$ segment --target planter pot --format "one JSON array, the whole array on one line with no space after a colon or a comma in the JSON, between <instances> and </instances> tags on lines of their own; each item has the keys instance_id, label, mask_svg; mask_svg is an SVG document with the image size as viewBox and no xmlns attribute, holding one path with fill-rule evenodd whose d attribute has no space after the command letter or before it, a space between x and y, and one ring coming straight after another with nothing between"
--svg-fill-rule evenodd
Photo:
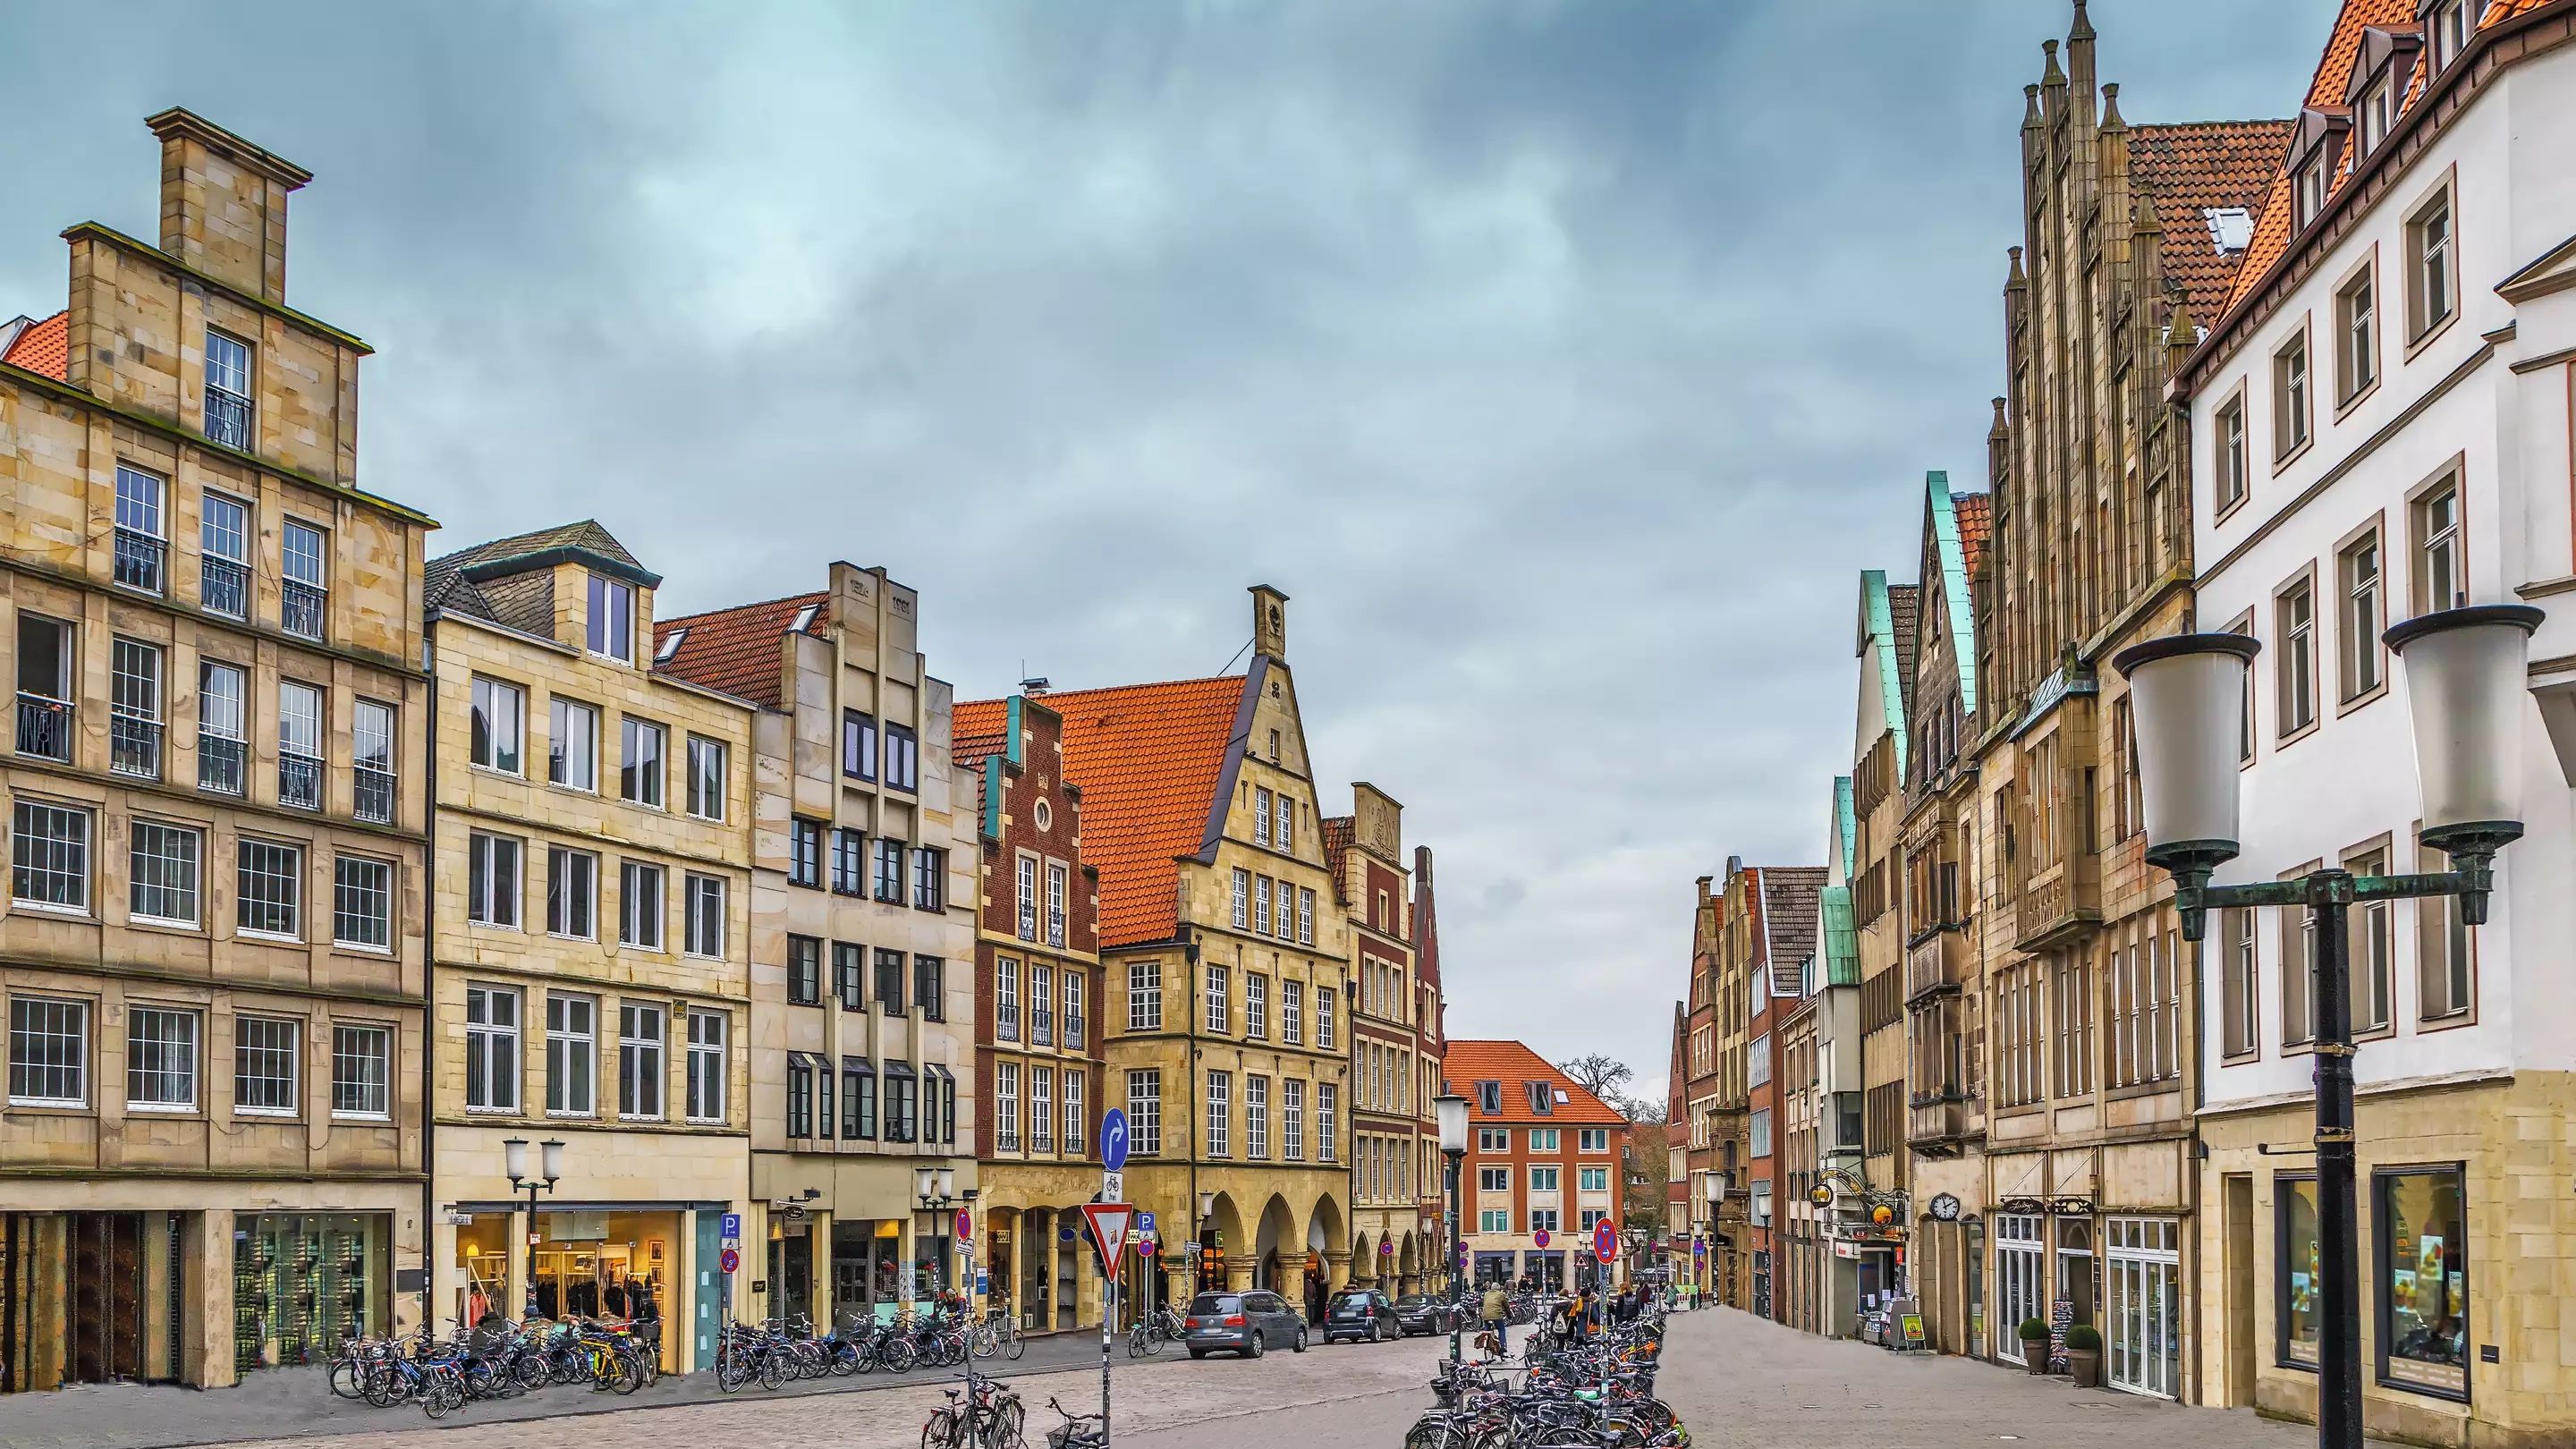
<instances>
[{"instance_id":1,"label":"planter pot","mask_svg":"<svg viewBox=\"0 0 2576 1449\"><path fill-rule=\"evenodd\" d=\"M2087 1350L2070 1348L2068 1352L2069 1370L2077 1385L2086 1388L2099 1388L2101 1384L2101 1350Z\"/></svg>"},{"instance_id":2,"label":"planter pot","mask_svg":"<svg viewBox=\"0 0 2576 1449\"><path fill-rule=\"evenodd\" d=\"M2022 1347L2027 1371L2034 1375L2044 1375L2048 1372L2049 1344L2046 1339L2036 1340L2022 1340Z\"/></svg>"}]
</instances>

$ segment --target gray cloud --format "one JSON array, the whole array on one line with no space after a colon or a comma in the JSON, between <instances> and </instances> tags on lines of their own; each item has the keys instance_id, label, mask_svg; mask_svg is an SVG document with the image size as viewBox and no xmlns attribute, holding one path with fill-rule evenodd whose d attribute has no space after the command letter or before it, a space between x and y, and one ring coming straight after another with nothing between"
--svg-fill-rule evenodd
<instances>
[{"instance_id":1,"label":"gray cloud","mask_svg":"<svg viewBox=\"0 0 2576 1449\"><path fill-rule=\"evenodd\" d=\"M187 103L319 172L299 201L291 273L296 304L368 336L365 481L444 519L450 543L596 514L669 579L666 608L698 608L781 591L836 556L883 565L922 590L933 666L973 696L1003 691L1028 668L1067 686L1214 671L1245 638L1243 584L1264 578L1293 593L1291 650L1331 809L1357 777L1392 791L1441 858L1454 1032L1522 1036L1552 1056L1607 1049L1657 1081L1686 955L1688 883L1732 854L1787 864L1821 856L1827 780L1849 749L1854 570L1908 570L1922 470L1976 483L2001 346L1996 294L2014 223L2019 95L2064 4L1788 3L1030 4L131 7L0 11L18 124L0 135L10 225L0 229L0 313L60 305L60 226L82 217L152 233L150 110ZM2328 0L2101 0L2103 63L2133 121L2286 113L2299 99L2332 8ZM96 65L99 24L149 38Z\"/></svg>"}]
</instances>

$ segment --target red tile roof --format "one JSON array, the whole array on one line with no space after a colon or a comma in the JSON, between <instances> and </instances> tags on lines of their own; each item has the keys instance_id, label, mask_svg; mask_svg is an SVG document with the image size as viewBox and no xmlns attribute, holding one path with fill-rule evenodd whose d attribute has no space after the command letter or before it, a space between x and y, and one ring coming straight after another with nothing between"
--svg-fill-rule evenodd
<instances>
[{"instance_id":1,"label":"red tile roof","mask_svg":"<svg viewBox=\"0 0 2576 1449\"><path fill-rule=\"evenodd\" d=\"M658 671L773 708L780 707L783 671L782 639L799 612L810 606L817 610L807 632L816 632L826 620L827 593L810 593L688 616L656 620L654 631L657 660L664 644L674 632L686 631L675 654L655 665Z\"/></svg>"},{"instance_id":2,"label":"red tile roof","mask_svg":"<svg viewBox=\"0 0 2576 1449\"><path fill-rule=\"evenodd\" d=\"M1344 873L1347 854L1355 838L1355 816L1324 817L1320 822L1320 839L1327 867L1333 877L1336 903L1348 904L1350 898L1348 884Z\"/></svg>"},{"instance_id":3,"label":"red tile roof","mask_svg":"<svg viewBox=\"0 0 2576 1449\"><path fill-rule=\"evenodd\" d=\"M2206 213L2213 208L2243 208L2259 219L2270 211L2266 193L2279 171L2294 124L2286 119L2136 126L2130 136L2131 174L2154 201L2161 230L2160 262L2165 278L2181 289L2192 323L2207 327L2224 310L2245 252L2219 251Z\"/></svg>"},{"instance_id":4,"label":"red tile roof","mask_svg":"<svg viewBox=\"0 0 2576 1449\"><path fill-rule=\"evenodd\" d=\"M1008 700L989 700L955 704L952 711L952 762L961 769L974 768L987 758L1004 752L1007 745Z\"/></svg>"},{"instance_id":5,"label":"red tile roof","mask_svg":"<svg viewBox=\"0 0 2576 1449\"><path fill-rule=\"evenodd\" d=\"M1099 943L1103 948L1170 939L1177 933L1177 859L1202 849L1247 684L1243 675L1049 693L1043 702L1062 717L1066 777L1083 792L1083 861L1099 870ZM989 703L957 705L956 718L973 721Z\"/></svg>"},{"instance_id":6,"label":"red tile roof","mask_svg":"<svg viewBox=\"0 0 2576 1449\"><path fill-rule=\"evenodd\" d=\"M1965 573L1973 580L1992 532L1991 495L1986 493L1953 493L1952 498L1961 544Z\"/></svg>"},{"instance_id":7,"label":"red tile roof","mask_svg":"<svg viewBox=\"0 0 2576 1449\"><path fill-rule=\"evenodd\" d=\"M1469 1100L1471 1121L1539 1125L1628 1125L1628 1119L1517 1040L1452 1040L1447 1044L1443 1059L1443 1075L1448 1089ZM1532 1111L1525 1084L1544 1081L1563 1096L1546 1115ZM1484 1081L1499 1082L1501 1113L1488 1115L1477 1101L1475 1084Z\"/></svg>"},{"instance_id":8,"label":"red tile roof","mask_svg":"<svg viewBox=\"0 0 2576 1449\"><path fill-rule=\"evenodd\" d=\"M0 360L59 380L67 379L67 344L68 310L31 324L14 340Z\"/></svg>"}]
</instances>

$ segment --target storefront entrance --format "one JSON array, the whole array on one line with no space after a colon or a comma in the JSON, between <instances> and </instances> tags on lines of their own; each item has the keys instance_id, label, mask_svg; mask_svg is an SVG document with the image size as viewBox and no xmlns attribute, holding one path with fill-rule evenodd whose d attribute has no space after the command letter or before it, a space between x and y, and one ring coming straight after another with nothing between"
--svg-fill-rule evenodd
<instances>
[{"instance_id":1,"label":"storefront entrance","mask_svg":"<svg viewBox=\"0 0 2576 1449\"><path fill-rule=\"evenodd\" d=\"M835 1221L831 1244L832 1310L836 1322L884 1320L893 1317L899 1300L902 1274L901 1224L894 1220Z\"/></svg>"},{"instance_id":2,"label":"storefront entrance","mask_svg":"<svg viewBox=\"0 0 2576 1449\"><path fill-rule=\"evenodd\" d=\"M346 1337L382 1334L385 1330L389 1264L390 1219L384 1214L243 1214L233 1221L234 1368L239 1376L264 1368L309 1364L327 1358ZM84 1311L76 1293L73 1311Z\"/></svg>"},{"instance_id":3,"label":"storefront entrance","mask_svg":"<svg viewBox=\"0 0 2576 1449\"><path fill-rule=\"evenodd\" d=\"M2107 1222L2106 1244L2108 1319L2103 1332L2105 1366L2111 1387L2172 1399L2179 1395L2180 1288L2177 1220L2114 1217Z\"/></svg>"},{"instance_id":4,"label":"storefront entrance","mask_svg":"<svg viewBox=\"0 0 2576 1449\"><path fill-rule=\"evenodd\" d=\"M1995 1271L2001 1312L1994 1337L1994 1354L1999 1360L2018 1361L2023 1351L2018 1326L2034 1317L2045 1324L2049 1318L2042 1267L2044 1257L2042 1219L2034 1215L2008 1214L1995 1217Z\"/></svg>"}]
</instances>

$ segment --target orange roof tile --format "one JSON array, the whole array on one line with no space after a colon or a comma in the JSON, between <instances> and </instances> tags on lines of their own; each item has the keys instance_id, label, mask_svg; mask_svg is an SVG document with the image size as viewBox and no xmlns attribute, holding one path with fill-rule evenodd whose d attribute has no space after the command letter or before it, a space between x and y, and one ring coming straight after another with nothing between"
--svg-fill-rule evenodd
<instances>
[{"instance_id":1,"label":"orange roof tile","mask_svg":"<svg viewBox=\"0 0 2576 1449\"><path fill-rule=\"evenodd\" d=\"M1043 702L1061 717L1066 779L1083 791L1083 861L1099 870L1099 944L1104 948L1173 938L1177 928L1177 859L1203 849L1247 686L1246 676L1219 677L1049 693ZM988 701L957 705L957 718L973 720Z\"/></svg>"},{"instance_id":2,"label":"orange roof tile","mask_svg":"<svg viewBox=\"0 0 2576 1449\"><path fill-rule=\"evenodd\" d=\"M1327 867L1333 877L1336 903L1347 904L1350 900L1349 885L1344 872L1348 852L1355 838L1355 816L1324 817L1320 822L1320 839Z\"/></svg>"},{"instance_id":3,"label":"orange roof tile","mask_svg":"<svg viewBox=\"0 0 2576 1449\"><path fill-rule=\"evenodd\" d=\"M67 379L67 346L68 310L31 324L13 341L0 361L60 380Z\"/></svg>"},{"instance_id":4,"label":"orange roof tile","mask_svg":"<svg viewBox=\"0 0 2576 1449\"><path fill-rule=\"evenodd\" d=\"M1626 1117L1517 1040L1452 1040L1446 1044L1442 1068L1447 1089L1469 1099L1471 1120L1542 1125L1629 1125ZM1564 1096L1546 1115L1532 1111L1525 1084L1542 1081ZM1476 1099L1475 1083L1484 1081L1499 1082L1501 1113L1486 1114Z\"/></svg>"},{"instance_id":5,"label":"orange roof tile","mask_svg":"<svg viewBox=\"0 0 2576 1449\"><path fill-rule=\"evenodd\" d=\"M2181 289L2192 323L2206 327L2223 311L2245 253L2219 250L2207 213L2213 209L2243 208L2260 220L2270 210L2265 198L2271 179L2279 173L2294 123L2286 119L2135 126L2130 137L2132 174L2153 199L2162 235L2160 262L2164 276Z\"/></svg>"},{"instance_id":6,"label":"orange roof tile","mask_svg":"<svg viewBox=\"0 0 2576 1449\"><path fill-rule=\"evenodd\" d=\"M962 702L952 707L952 762L959 768L973 768L991 756L1003 753L1007 744L1008 700Z\"/></svg>"},{"instance_id":7,"label":"orange roof tile","mask_svg":"<svg viewBox=\"0 0 2576 1449\"><path fill-rule=\"evenodd\" d=\"M783 663L780 640L800 612L811 605L817 611L807 630L812 633L824 621L827 593L798 595L694 615L656 620L654 631L657 661L665 643L674 632L685 632L675 653L655 665L658 671L773 708L780 706Z\"/></svg>"},{"instance_id":8,"label":"orange roof tile","mask_svg":"<svg viewBox=\"0 0 2576 1449\"><path fill-rule=\"evenodd\" d=\"M1984 493L1953 493L1952 500L1961 543L1965 573L1973 580L1992 532L1991 495Z\"/></svg>"},{"instance_id":9,"label":"orange roof tile","mask_svg":"<svg viewBox=\"0 0 2576 1449\"><path fill-rule=\"evenodd\" d=\"M2490 0L2480 22L2480 29L2492 28L2515 16L2537 10L2550 0Z\"/></svg>"}]
</instances>

